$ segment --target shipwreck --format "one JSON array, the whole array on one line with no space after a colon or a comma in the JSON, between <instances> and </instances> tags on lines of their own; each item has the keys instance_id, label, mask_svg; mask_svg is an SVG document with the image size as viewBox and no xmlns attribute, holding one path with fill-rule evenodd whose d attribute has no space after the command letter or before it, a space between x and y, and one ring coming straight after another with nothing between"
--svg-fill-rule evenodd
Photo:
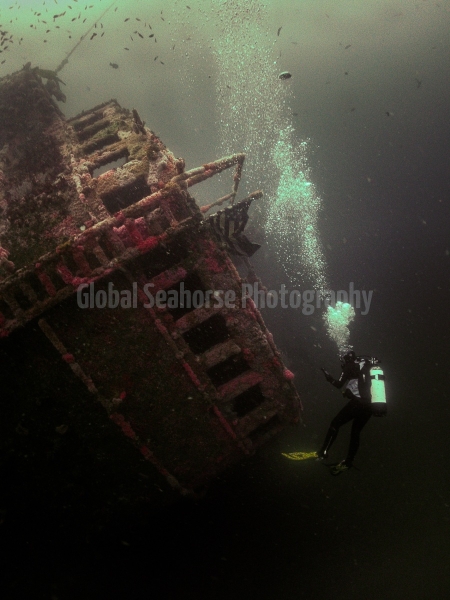
<instances>
[{"instance_id":1,"label":"shipwreck","mask_svg":"<svg viewBox=\"0 0 450 600\"><path fill-rule=\"evenodd\" d=\"M118 478L125 473L152 479L157 489L171 488L185 494L201 489L225 469L250 454L287 425L299 422L301 406L291 372L285 367L271 335L251 298L242 298L242 284L257 280L248 258L259 248L244 235L249 205L262 194L258 191L237 202L237 192L245 156L238 153L187 171L183 160L175 157L142 121L136 111L124 109L113 99L67 120L52 97L51 85L44 85L43 72L27 67L0 80L0 287L1 431L3 454L20 456L24 460L52 460L64 450L64 467L83 479L83 467L70 457L72 449L92 471L113 468ZM190 187L227 169L232 169L231 193L201 208L189 193ZM182 292L214 301L188 302L162 306L149 302L148 288L156 299L158 292ZM122 301L104 305L113 290L119 291ZM241 275L233 261L239 255L248 275ZM236 301L232 307L224 302L225 291L232 291Z\"/></svg>"}]
</instances>

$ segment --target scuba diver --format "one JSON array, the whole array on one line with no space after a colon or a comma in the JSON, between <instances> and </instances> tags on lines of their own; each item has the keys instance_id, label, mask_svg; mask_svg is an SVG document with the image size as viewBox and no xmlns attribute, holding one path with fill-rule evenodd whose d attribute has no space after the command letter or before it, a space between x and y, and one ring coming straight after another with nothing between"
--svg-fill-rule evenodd
<instances>
[{"instance_id":1,"label":"scuba diver","mask_svg":"<svg viewBox=\"0 0 450 600\"><path fill-rule=\"evenodd\" d=\"M352 467L353 461L359 447L360 433L374 412L373 411L371 389L371 366L379 363L378 359L372 358L358 358L353 350L348 350L341 358L342 374L336 381L325 369L321 368L327 381L339 389L345 387L343 395L350 400L331 422L323 444L317 455L317 460L327 459L330 448L337 436L340 427L353 420L347 458L331 468L331 474L337 475Z\"/></svg>"},{"instance_id":2,"label":"scuba diver","mask_svg":"<svg viewBox=\"0 0 450 600\"><path fill-rule=\"evenodd\" d=\"M347 457L338 464L327 465L332 475L338 475L352 467L354 458L359 447L360 433L372 415L380 417L387 415L385 380L384 372L379 366L380 362L377 358L365 356L358 357L353 350L348 350L341 358L342 373L339 379L335 380L327 370L321 368L327 381L339 389L344 388L343 395L350 400L331 422L322 447L318 452L296 452L282 453L283 456L291 460L300 461L310 459L323 460L327 458L330 449L338 434L340 427L353 420Z\"/></svg>"}]
</instances>

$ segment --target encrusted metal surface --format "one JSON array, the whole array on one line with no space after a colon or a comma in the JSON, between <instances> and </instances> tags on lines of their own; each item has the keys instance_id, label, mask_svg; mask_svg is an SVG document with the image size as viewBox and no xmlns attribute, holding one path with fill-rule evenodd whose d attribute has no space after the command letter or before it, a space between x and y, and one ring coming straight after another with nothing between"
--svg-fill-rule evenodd
<instances>
[{"instance_id":1,"label":"encrusted metal surface","mask_svg":"<svg viewBox=\"0 0 450 600\"><path fill-rule=\"evenodd\" d=\"M136 112L123 109L113 100L65 121L35 72L24 70L0 81L0 103L13 118L0 122L0 263L0 332L5 344L18 328L33 328L52 346L64 369L71 368L67 381L81 382L91 398L99 401L119 434L129 439L144 458L153 464L171 486L182 491L199 488L227 466L252 451L287 424L298 422L300 405L290 372L286 369L261 316L251 300L242 301L242 279L188 191L188 187L232 166L235 170L232 193L207 207L235 198L245 156L237 154L185 172L183 159L177 159L145 125ZM145 289L181 291L181 283L188 291L220 295L230 289L236 297L235 306L215 305L165 307L149 306ZM131 306L81 308L77 291L82 283L90 291L118 289L134 298ZM23 393L34 393L31 381ZM31 97L35 108L27 113Z\"/></svg>"}]
</instances>

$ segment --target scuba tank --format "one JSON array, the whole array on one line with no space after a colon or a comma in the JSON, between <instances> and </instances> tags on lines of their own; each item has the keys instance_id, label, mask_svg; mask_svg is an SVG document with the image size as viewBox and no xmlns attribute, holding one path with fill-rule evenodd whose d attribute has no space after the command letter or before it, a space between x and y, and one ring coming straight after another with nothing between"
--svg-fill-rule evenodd
<instances>
[{"instance_id":1,"label":"scuba tank","mask_svg":"<svg viewBox=\"0 0 450 600\"><path fill-rule=\"evenodd\" d=\"M371 404L372 414L375 416L386 416L387 412L386 394L385 387L385 377L382 368L379 366L381 362L378 358L366 356L360 356L355 360L360 363L362 369L364 364L368 366L368 362L371 366L369 372L371 387Z\"/></svg>"},{"instance_id":2,"label":"scuba tank","mask_svg":"<svg viewBox=\"0 0 450 600\"><path fill-rule=\"evenodd\" d=\"M386 416L387 410L385 384L385 377L382 369L379 365L380 361L375 358L371 358L372 367L370 368L371 390L371 397L372 395L371 404L372 412L374 416Z\"/></svg>"}]
</instances>

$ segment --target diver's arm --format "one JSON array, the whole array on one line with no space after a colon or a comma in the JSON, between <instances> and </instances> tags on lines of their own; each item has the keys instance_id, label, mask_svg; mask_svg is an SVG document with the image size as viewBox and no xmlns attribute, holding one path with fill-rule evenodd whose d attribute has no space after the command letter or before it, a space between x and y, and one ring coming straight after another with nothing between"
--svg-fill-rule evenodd
<instances>
[{"instance_id":1,"label":"diver's arm","mask_svg":"<svg viewBox=\"0 0 450 600\"><path fill-rule=\"evenodd\" d=\"M348 380L349 379L345 372L342 372L338 380L334 380L332 384L337 388L339 389L343 387Z\"/></svg>"},{"instance_id":2,"label":"diver's arm","mask_svg":"<svg viewBox=\"0 0 450 600\"><path fill-rule=\"evenodd\" d=\"M330 383L335 387L339 389L342 388L348 379L348 378L344 372L342 372L340 378L336 381L330 374L330 373L323 368L321 368L325 376L326 380Z\"/></svg>"}]
</instances>

